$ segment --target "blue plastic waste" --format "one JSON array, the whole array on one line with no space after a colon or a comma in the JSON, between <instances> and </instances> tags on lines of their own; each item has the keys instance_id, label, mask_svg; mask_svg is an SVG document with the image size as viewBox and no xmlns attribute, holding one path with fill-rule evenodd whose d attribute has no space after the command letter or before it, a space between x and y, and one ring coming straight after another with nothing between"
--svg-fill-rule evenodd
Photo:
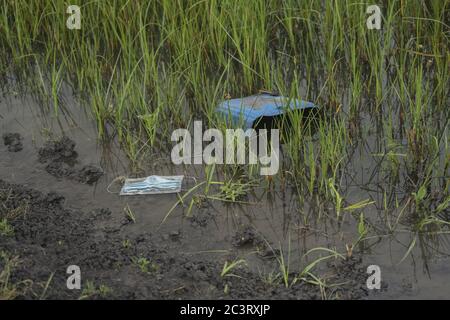
<instances>
[{"instance_id":1,"label":"blue plastic waste","mask_svg":"<svg viewBox=\"0 0 450 320\"><path fill-rule=\"evenodd\" d=\"M281 115L288 111L297 110L301 110L317 108L313 103L296 99L290 99L282 96L278 96L264 93L241 98L226 100L220 103L216 110L216 111L224 116L227 122L235 126L242 127L246 129L252 128L255 124L255 121L263 117L272 117Z\"/></svg>"}]
</instances>

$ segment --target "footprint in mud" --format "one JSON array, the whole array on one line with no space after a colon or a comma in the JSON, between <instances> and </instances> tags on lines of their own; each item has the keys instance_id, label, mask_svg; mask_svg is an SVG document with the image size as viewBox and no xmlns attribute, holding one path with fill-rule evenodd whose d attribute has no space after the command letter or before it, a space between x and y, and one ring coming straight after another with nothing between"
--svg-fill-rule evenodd
<instances>
[{"instance_id":1,"label":"footprint in mud","mask_svg":"<svg viewBox=\"0 0 450 320\"><path fill-rule=\"evenodd\" d=\"M22 150L23 148L22 140L23 140L22 136L18 133L4 133L3 136L4 145L8 147L8 151L11 152L18 152Z\"/></svg>"},{"instance_id":2,"label":"footprint in mud","mask_svg":"<svg viewBox=\"0 0 450 320\"><path fill-rule=\"evenodd\" d=\"M59 178L65 177L85 184L94 184L103 174L103 170L99 167L91 165L85 165L81 167L77 167L77 159L78 155L75 149L76 143L67 137L63 137L59 140L53 141L47 141L39 151L39 162L43 163L47 163L46 171L52 175Z\"/></svg>"}]
</instances>

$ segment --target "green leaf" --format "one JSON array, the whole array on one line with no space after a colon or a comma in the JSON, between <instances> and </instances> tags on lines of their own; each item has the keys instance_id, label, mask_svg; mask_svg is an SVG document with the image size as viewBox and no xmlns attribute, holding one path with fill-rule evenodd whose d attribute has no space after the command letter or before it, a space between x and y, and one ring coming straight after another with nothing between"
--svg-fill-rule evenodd
<instances>
[{"instance_id":1,"label":"green leaf","mask_svg":"<svg viewBox=\"0 0 450 320\"><path fill-rule=\"evenodd\" d=\"M364 236L367 232L366 225L365 227L364 216L362 212L360 215L358 226L358 232L360 236Z\"/></svg>"}]
</instances>

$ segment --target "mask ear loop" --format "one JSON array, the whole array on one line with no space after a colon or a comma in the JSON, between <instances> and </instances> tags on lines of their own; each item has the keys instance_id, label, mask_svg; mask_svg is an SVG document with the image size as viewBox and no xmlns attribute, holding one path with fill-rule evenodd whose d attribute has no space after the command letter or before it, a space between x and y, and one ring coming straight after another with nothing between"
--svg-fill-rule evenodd
<instances>
[{"instance_id":1,"label":"mask ear loop","mask_svg":"<svg viewBox=\"0 0 450 320\"><path fill-rule=\"evenodd\" d=\"M112 185L119 181L122 185L126 182L124 181L128 178L125 176L117 176L117 177L113 179L109 185L107 186L106 191L111 194L120 194L120 190L116 191L111 191L111 190ZM153 161L154 163L167 159L163 157L162 157L160 158L158 158ZM156 154L151 154L154 155Z\"/></svg>"},{"instance_id":2,"label":"mask ear loop","mask_svg":"<svg viewBox=\"0 0 450 320\"><path fill-rule=\"evenodd\" d=\"M110 190L110 187L115 183L119 181L120 182L123 184L125 182L126 178L125 176L119 176L115 178L114 178L108 186L107 185L106 191L111 194L119 194L120 192L120 190L115 192Z\"/></svg>"}]
</instances>

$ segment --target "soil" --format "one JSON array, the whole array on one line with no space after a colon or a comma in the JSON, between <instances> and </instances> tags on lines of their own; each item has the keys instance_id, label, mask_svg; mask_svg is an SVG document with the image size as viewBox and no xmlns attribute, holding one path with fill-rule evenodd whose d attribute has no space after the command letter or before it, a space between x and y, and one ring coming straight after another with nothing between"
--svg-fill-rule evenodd
<instances>
[{"instance_id":1,"label":"soil","mask_svg":"<svg viewBox=\"0 0 450 320\"><path fill-rule=\"evenodd\" d=\"M233 270L234 275L241 277L220 277L224 261L195 259L180 252L171 252L155 244L154 236L148 233L136 234L125 243L126 225L110 222L111 211L104 208L86 212L69 208L64 205L65 198L57 193L45 194L21 185L13 184L0 180L1 199L2 205L0 214L4 216L23 207L23 213L13 219L14 236L0 236L3 250L20 257L20 265L12 272L10 283L22 283L30 279L30 285L20 294L19 298L35 299L43 296L48 299L75 299L84 296L78 290L67 290L66 283L67 277L66 268L75 261L82 271L83 279L92 282L97 290L92 292L89 298L152 299L169 299L184 298L188 299L233 298L248 299L252 298L271 299L321 299L320 292L317 286L299 283L287 288L281 285L273 285L263 282L259 275L245 268L238 268ZM365 298L369 291L363 286L354 283L364 283L366 276L361 267L361 260L353 258L329 266L329 276L335 281L349 283L338 288L336 294L342 298ZM140 257L146 257L151 267L147 270L143 270L134 262ZM169 238L176 242L180 236L179 232L172 232ZM48 288L44 290L49 280Z\"/></svg>"},{"instance_id":2,"label":"soil","mask_svg":"<svg viewBox=\"0 0 450 320\"><path fill-rule=\"evenodd\" d=\"M7 134L3 134L3 137L4 145L8 147L8 151L11 152L18 152L22 150L23 148L21 135L18 133L5 133Z\"/></svg>"},{"instance_id":3,"label":"soil","mask_svg":"<svg viewBox=\"0 0 450 320\"><path fill-rule=\"evenodd\" d=\"M63 177L73 179L82 183L91 184L95 183L103 174L103 170L99 167L92 165L85 165L80 167L76 166L78 154L75 150L76 143L67 137L62 137L61 139L54 141L47 141L44 146L39 149L39 161L42 163L47 163L46 171L56 177Z\"/></svg>"},{"instance_id":4,"label":"soil","mask_svg":"<svg viewBox=\"0 0 450 320\"><path fill-rule=\"evenodd\" d=\"M318 252L306 255L313 248L334 249L341 253L346 252L346 244L355 242L358 220L348 215L340 223L327 212L327 207L318 208L306 202L299 207L295 192L276 184L270 193L259 187L247 198L251 205L230 204L217 201L196 203L188 215L186 206L178 206L166 217L178 198L174 194L120 197L116 192L121 186L111 184L119 177L139 177L153 174L182 175L204 181L204 168L183 168L160 159L160 155L150 156L137 172L115 140L98 142L95 122L81 112L61 112L59 118L43 116L38 105L33 98L10 96L0 103L0 129L5 145L0 145L0 289L8 258L18 262L11 270L9 284L17 286L17 298L76 299L82 298L103 299L203 299L222 298L309 299L448 298L448 285L450 270L445 241L419 239L406 260L399 264L408 249L413 233L401 233L391 236L383 235L353 249L353 255L345 259L329 259L316 264L310 271L327 284L322 293L319 286L303 281L292 282L296 275L316 259L330 253ZM364 176L368 176L379 167L363 149L360 158L355 159L355 174L364 171ZM379 265L382 272L382 290L367 290L368 265ZM78 265L81 271L81 290L67 288L67 267ZM386 212L372 206L364 209L364 216L382 230ZM369 196L357 185L348 187L346 201L356 203ZM288 289L281 278L280 257L289 265ZM247 262L231 270L229 275L221 276L225 264L241 259ZM66 99L70 110L81 110L74 100ZM185 191L196 184L192 179L186 179ZM1 226L5 218L11 227Z\"/></svg>"}]
</instances>

